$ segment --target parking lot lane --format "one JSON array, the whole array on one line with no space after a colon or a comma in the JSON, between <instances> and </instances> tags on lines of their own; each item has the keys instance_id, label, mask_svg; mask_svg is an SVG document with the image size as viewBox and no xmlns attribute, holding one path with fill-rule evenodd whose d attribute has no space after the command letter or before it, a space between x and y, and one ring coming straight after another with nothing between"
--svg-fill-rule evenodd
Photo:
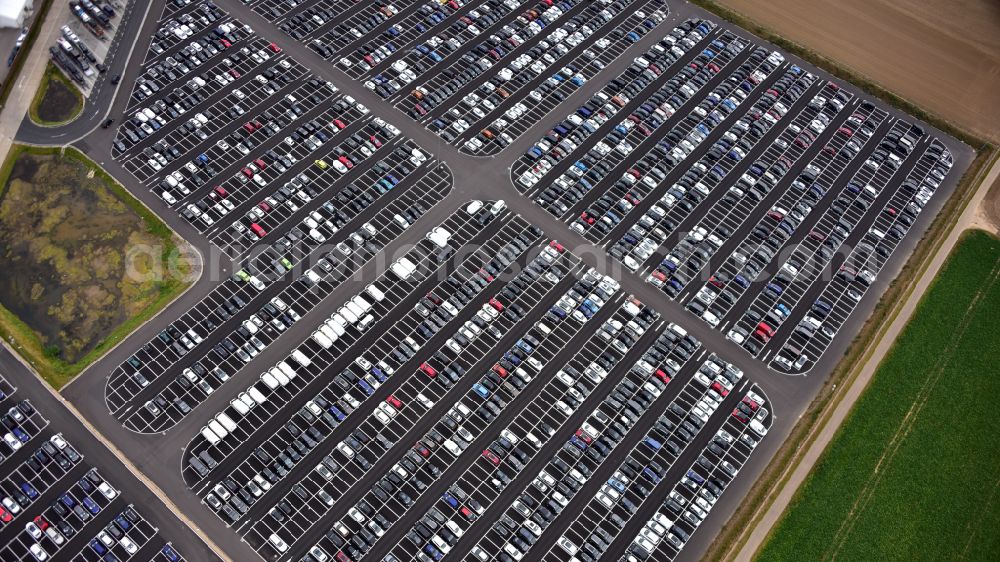
<instances>
[{"instance_id":1,"label":"parking lot lane","mask_svg":"<svg viewBox=\"0 0 1000 562\"><path fill-rule=\"evenodd\" d=\"M20 446L17 453L0 460L0 495L3 499L3 513L11 516L11 521L0 528L0 559L14 561L36 561L28 549L41 548L48 559L61 561L98 559L90 543L104 529L116 536L109 550L124 562L131 558L120 538L131 539L139 551L153 553L141 548L148 543L162 545L166 537L176 542L178 551L200 560L218 559L159 499L107 450L51 392L5 349L0 349L0 389L3 393L0 403L8 429L13 425L31 433L31 438ZM127 509L129 520L123 525L112 522ZM28 523L38 528L42 536L34 537ZM56 505L72 505L80 510L64 510ZM6 376L18 382L17 388L7 382ZM52 420L43 426L35 421Z\"/></svg>"},{"instance_id":2,"label":"parking lot lane","mask_svg":"<svg viewBox=\"0 0 1000 562\"><path fill-rule=\"evenodd\" d=\"M397 371L401 373L410 372L416 369L417 363L422 360L419 353L402 362L390 356L386 349L396 349L402 342L403 336L425 340L420 349L428 348L434 343L443 344L442 333L426 339L415 330L415 326L422 318L417 312L407 313L404 319L396 319L396 324L390 328L386 329L384 335L375 342L369 342L369 348L360 354L355 354L359 357L366 357L373 365L387 365L393 372ZM340 413L346 419L334 420L332 431L324 436L324 440L332 435L336 437L346 431L353 431L358 424L367 418L374 406L382 402L387 394L393 392L399 394L400 390L397 383L401 381L401 376L391 377L391 384L379 384L376 380L377 393L370 397L356 389L360 395L354 399L364 403L346 414ZM322 394L326 395L325 400L346 408L343 404L339 404L337 393L345 391L334 383L323 380L327 383L323 393L312 392L308 398ZM242 467L248 462L244 460L241 465L229 474L235 474L235 478L246 480L262 468L260 462L256 462L253 466ZM476 298L477 306L473 308L464 308L454 320L461 320L479 309L484 294ZM463 263L463 269L471 261L476 269L469 273L473 273L480 268L479 260L488 259L486 252L480 253L476 256L472 256ZM426 293L434 293L442 298L449 298L446 290L442 290L443 282ZM367 373L356 367L356 362L347 362L347 368L344 372L360 371L360 375L353 375L364 377ZM423 299L423 293L420 289L411 293L408 298L415 299ZM291 480L296 480L301 477L301 471L291 473ZM213 482L222 477L222 474L215 474L209 483ZM377 352L373 352L372 348L380 348L384 354L380 356ZM459 272L452 270L450 277L456 277ZM416 303L412 300L408 303L411 309ZM495 231L492 237L500 238ZM329 368L330 372L336 372L336 369ZM275 497L270 494L264 498L270 498ZM201 489L205 488L208 484L202 484ZM491 286L491 291L499 288ZM404 306L401 310L405 310L409 307ZM408 382L404 381L404 387ZM329 446L323 448L328 450Z\"/></svg>"},{"instance_id":3,"label":"parking lot lane","mask_svg":"<svg viewBox=\"0 0 1000 562\"><path fill-rule=\"evenodd\" d=\"M419 267L425 268L420 280L410 281L398 278L395 273L384 271L374 282L386 294L395 296L380 303L380 323L389 322L404 311L409 311L424 294L431 290L438 281L441 269L446 266L435 262L430 247L438 247L423 239L417 246L409 250L409 259ZM294 390L275 393L269 398L273 402L277 399L284 408L290 401L297 408L301 408L307 396L299 396L305 386L309 388L308 396L314 395L320 382L328 382L316 377L316 370L338 372L351 362L357 354L343 354L346 349L359 349L368 342L357 333L343 336L344 343L338 342L338 350L327 352L305 335L303 344L315 357L324 356L322 369L310 367L309 373L300 373ZM186 448L189 456L210 448L220 461L235 453L237 458L245 458L253 449L246 441L245 435L256 434L255 440L271 434L285 422L275 415L266 417L241 431L241 437L232 444L225 438L217 445L211 446L198 434ZM453 232L454 239L449 242L460 246L481 244L495 234L500 221L490 228L471 228L468 224L470 217L463 211L457 211L443 221L443 225ZM341 295L339 301L335 292L324 307L306 311L300 324L311 327L310 332L321 322L330 318L338 306L354 295ZM185 480L192 486L200 480L192 469L184 467ZM287 352L276 349L279 358L269 357L266 362L275 364L287 357ZM340 368L331 367L335 362Z\"/></svg>"},{"instance_id":4,"label":"parking lot lane","mask_svg":"<svg viewBox=\"0 0 1000 562\"><path fill-rule=\"evenodd\" d=\"M635 246L629 246L623 238L637 223L647 230L646 235L652 237L662 247L669 240L676 240L677 234L689 232L698 222L705 220L705 211L698 212L682 210L678 207L668 207L663 199L666 195L655 197L656 193L652 193L637 204L633 214L641 217L636 222L624 221L606 234L604 240L613 241L614 245L622 248L626 255L632 255L640 265L639 271L646 271L641 267L647 263L658 264L663 256L655 250L650 257L643 260L641 255L634 255ZM711 209L726 194L736 178L740 178L754 162L754 157L769 147L782 130L780 121L760 137L746 156L737 162L728 159L715 162L706 159L704 153L699 161L706 165L718 165L725 171L721 179L706 173L698 180L709 188L709 194L697 204L700 209ZM807 87L797 99L788 92L774 104L781 103L787 108L784 118L789 120L806 105L812 94L820 88L812 75L805 75L794 82ZM743 139L734 122L722 136L727 137L731 135L739 139ZM676 173L682 170L674 170L659 186L673 185L677 180ZM654 236L653 231L657 228L664 230L667 236L664 240ZM654 204L665 211L662 217L656 212L650 212ZM642 215L650 216L652 226L643 223ZM757 109L770 110L775 105L765 105ZM793 71L786 68L785 78ZM758 100L755 107L765 100ZM613 256L615 250L609 249Z\"/></svg>"},{"instance_id":5,"label":"parking lot lane","mask_svg":"<svg viewBox=\"0 0 1000 562\"><path fill-rule=\"evenodd\" d=\"M605 529L611 537L622 536L629 525L638 520L635 515L641 507L660 502L672 485L677 483L691 467L693 459L701 454L705 442L715 435L716 429L727 423L732 407L738 403L742 395L735 390L721 401L694 438L684 448L680 455L674 455L663 448L657 449L644 443L630 450L617 468L612 478L588 481L580 495L584 503L570 513L576 516L567 527L550 527L542 537L545 544L539 545L549 550L540 559L566 561L570 559L573 547L585 549L585 543L589 543L601 553L606 552L607 544L599 543L601 547L594 546L591 537L599 527ZM694 400L700 395L691 393L697 383L691 381L672 403L665 416L675 415L672 406L679 405L686 411L691 407L686 400ZM643 467L648 467L652 459L660 460L669 459L668 465L659 481L654 483L647 479ZM563 543L568 540L574 546L568 548Z\"/></svg>"},{"instance_id":6,"label":"parking lot lane","mask_svg":"<svg viewBox=\"0 0 1000 562\"><path fill-rule=\"evenodd\" d=\"M780 69L776 69L755 85L749 96L741 102L737 110L725 115L695 147L675 165L670 166L665 179L659 182L658 186L669 185L690 169L690 163L695 162L703 156L722 135L727 127L751 110L751 104L745 102L752 102L765 92L770 85L781 76ZM657 137L642 138L641 134L633 131L629 139L635 146L635 153L617 163L607 162L613 166L604 178L605 182L616 181L641 158L654 159L658 156L651 151ZM602 210L591 207L597 196L611 195L620 198L619 189L594 190L571 208L568 219L580 224L576 219L577 212L585 208L589 215L600 216ZM692 114L682 115L683 119L674 122L672 127L669 120L663 125L656 129L656 133L670 125L670 133L686 138L696 127L710 122ZM639 200L647 199L653 192L645 182L636 182L628 191L640 194ZM607 234L591 228L583 227L587 238L595 242L605 239ZM634 206L621 214L620 223L631 222L637 213ZM747 62L745 58L740 57L722 65L723 61L716 62L726 71L738 68L737 62L741 60ZM714 92L727 75L720 72L704 88L712 87ZM741 53L748 56L750 49L746 49ZM706 98L694 98L693 101L702 101ZM606 188L612 188L605 183Z\"/></svg>"},{"instance_id":7,"label":"parking lot lane","mask_svg":"<svg viewBox=\"0 0 1000 562\"><path fill-rule=\"evenodd\" d=\"M691 63L711 41L719 38L724 33L720 28L714 28L680 56L657 76L655 80L649 81L639 90L642 94L625 98L625 104L621 106L593 131L588 135L587 139L602 139L621 122L615 118L620 115L628 115L643 103L645 97L660 88L670 80L678 77L678 71ZM546 185L542 181L532 186L526 186L520 179L524 172L535 167L533 161L525 155L520 155L511 168L511 182L518 190L533 197ZM554 178L563 173L573 164L574 160L568 153L549 169L545 170L544 175ZM608 98L612 98L619 93L617 89L611 87L610 82L601 88ZM617 80L627 83L627 71L618 75ZM672 123L684 117L684 112L678 112L675 120L671 115ZM579 149L572 149L574 153ZM582 154L583 150L578 151Z\"/></svg>"},{"instance_id":8,"label":"parking lot lane","mask_svg":"<svg viewBox=\"0 0 1000 562\"><path fill-rule=\"evenodd\" d=\"M350 258L336 266L330 263L337 244L343 243L349 233L347 228L303 256L285 252L293 260L294 274L302 276L301 269L328 277L326 283L301 291L301 276L294 281L289 274L279 292L265 294L264 308L269 301L273 307L276 299L298 310L302 316L324 301L331 292L353 276L373 255L362 254L360 248ZM451 177L443 175L449 170L435 165L414 189L396 198L391 198L372 216L353 217L351 224L355 226L366 224L377 230L369 241L382 248L397 238L405 230L392 218L414 205L420 205L430 209L444 198L451 186ZM177 401L182 399L190 409L197 407L206 396L192 384L186 384L177 378L184 365L174 365L174 379L158 395L171 405L152 420L143 409L134 410L125 423L126 427L141 432L161 431L170 427L189 413L182 407L179 412ZM240 326L231 323L230 341L252 340L254 347L246 352L248 357L233 355L221 360L216 352L207 352L196 362L208 372L217 373L216 369L222 369L227 379L236 375L260 352L280 337L283 331L275 332L274 323L266 324L249 337L242 331L238 337L234 334L242 328L249 332L248 323L266 314L259 311L249 318L242 318ZM261 263L274 263L283 258L269 250L267 256L261 256ZM223 384L224 380L212 380L210 384ZM284 266L275 266L284 274ZM188 373L182 373L192 382ZM359 222L365 218L370 219L364 223ZM302 228L308 232L308 224Z\"/></svg>"},{"instance_id":9,"label":"parking lot lane","mask_svg":"<svg viewBox=\"0 0 1000 562\"><path fill-rule=\"evenodd\" d=\"M842 275L834 275L834 271L840 272L842 265L860 272L866 270L877 276L892 254L909 228L889 235L892 226L906 225L897 218L905 213L919 214L923 207L916 207L916 213L912 212L912 188L904 187L909 180L911 185L928 186L927 180L938 181L930 174L939 164L937 157L928 151L936 145L942 148L937 139L926 137L918 147L926 151L914 150L895 173L892 183L871 180L870 185L879 192L844 243L844 247L851 248L850 254L836 253L823 272L833 279L821 276L810 282L801 272L795 282L810 283L806 288L795 286L797 305L785 323L789 326L799 326L806 316L816 317L821 316L815 305L806 306L819 300L830 303L833 309L825 324L808 336L804 330L783 330L783 337L769 344L769 350L783 350L784 363L775 356L769 364L773 370L806 372L823 354L859 301L855 296L866 294L870 284L855 281L852 288ZM808 361L797 369L786 364L796 362L796 355L792 350L804 349ZM835 216L824 216L816 228L827 229ZM808 241L798 248L804 253L817 244ZM857 220L857 209L851 208L854 213L848 220ZM900 182L894 181L905 175L908 179Z\"/></svg>"},{"instance_id":10,"label":"parking lot lane","mask_svg":"<svg viewBox=\"0 0 1000 562\"><path fill-rule=\"evenodd\" d=\"M748 219L762 215L783 197L787 197L789 186L802 172L807 166L828 161L820 158L819 147L824 146L833 139L834 127L845 122L849 117L854 106L852 101L844 110L832 112L831 125L810 144L804 149L793 143L788 149L794 158L789 165L778 157L777 160L783 165L779 167L771 166L771 170L780 172L774 176L777 181L775 188L765 188L765 193L762 199L755 204L753 212L747 215ZM736 229L727 244L723 244L719 256L725 256L721 268L737 269L732 257L735 247L749 240L753 225L749 222L744 222ZM706 281L705 276L699 276L696 283L687 283L674 299L682 302L688 302ZM830 168L831 174L835 172L837 168Z\"/></svg>"},{"instance_id":11,"label":"parking lot lane","mask_svg":"<svg viewBox=\"0 0 1000 562\"><path fill-rule=\"evenodd\" d=\"M465 539L449 545L456 556L467 551L498 517L496 503L506 509L509 495L506 491L523 489L545 463L551 460L544 452L550 450L568 435L572 435L613 390L623 383L623 372L631 368L659 334L664 322L651 316L650 326L644 329L637 339L632 340L636 332L628 332L633 343L622 356L620 348L612 348L608 340L596 334L578 351L567 357L567 361L552 364L546 371L556 371L558 365L565 365L559 372L586 390L579 392L586 398L568 414L555 401L561 397L557 389L568 389L564 381L550 383L545 392L554 399L525 409L504 431L495 430L490 432L492 443L500 436L514 435L518 446L529 451L527 460L508 460L495 469L478 457L454 483L448 490L461 489L481 505L472 521L462 513L460 508L451 506L444 500L435 501L432 508L453 522L449 529L458 528ZM597 382L589 380L590 374L582 375L580 371L587 372L598 356L609 352L617 358L613 368ZM415 557L414 553L424 542L414 546L409 533L407 538L392 546L392 553L399 561ZM627 322L630 317L619 310L611 318L616 322ZM527 436L528 432L535 435L543 445L539 448ZM513 476L498 477L502 469L513 472ZM542 373L543 377L553 380L552 374ZM543 424L547 424L553 431L550 435ZM561 354L570 354L573 349L566 349ZM426 520L429 512L424 512L421 520ZM511 458L508 451L503 457Z\"/></svg>"},{"instance_id":12,"label":"parking lot lane","mask_svg":"<svg viewBox=\"0 0 1000 562\"><path fill-rule=\"evenodd\" d=\"M427 385L422 393L433 397L428 404L418 396L422 386L411 384L395 394L410 408L416 408L420 413L420 422L402 429L406 433L391 437L389 443L375 447L376 439L357 452L357 456L375 451L379 458L367 468L342 454L339 447L334 456L336 460L342 467L336 476L345 482L332 488L337 499L336 512L330 512L325 516L308 519L306 538L324 533L324 524L328 529L332 513L339 513L343 517L343 510L359 499L358 496L370 489L371 479L386 472L386 462L404 457L401 453L410 448L419 431L424 431L441 417L445 407L451 407L455 402L455 387L469 393L464 376L458 384L448 383L436 391L437 385ZM524 317L519 320L509 320L502 316L496 321L504 324L497 335L485 333L479 337L486 343L470 353L460 354L453 362L460 360L464 372L483 372L493 360L486 361L499 350L510 347L523 330L517 327L523 325ZM538 310L544 310L559 297L559 293L547 287L544 300L533 307ZM266 520L265 526L254 530L255 538L247 537L253 545L266 538ZM364 431L370 434L375 433L381 425L369 420ZM266 545L262 545L261 554L266 560L274 555L273 550ZM301 531L289 536L282 537L299 545ZM573 335L573 331L558 336L563 342ZM427 379L425 374L418 373L415 381ZM440 383L442 375L433 378ZM436 363L443 370L447 365ZM531 391L525 390L524 395L530 395Z\"/></svg>"},{"instance_id":13,"label":"parking lot lane","mask_svg":"<svg viewBox=\"0 0 1000 562\"><path fill-rule=\"evenodd\" d=\"M722 469L720 465L725 461L738 474L773 425L775 415L773 411L767 416L756 420L757 426L744 423L731 415L727 416L720 429L714 434L710 434L711 440L707 447L693 453L698 453L713 465L708 472L703 466L692 463L680 466L697 472L699 476L713 478L725 484L718 490L711 490L704 484L698 484L690 477L685 484L678 483L667 493L654 497L654 501L644 504L631 520L629 528L621 533L605 554L609 560L619 558L621 562L672 561L677 557L687 541L675 535L670 537L651 522L655 522L671 530L663 524L672 522L690 536L700 528L702 521L695 524L680 515L674 506L666 503L667 499L682 498L686 502L682 505L696 505L711 516L712 508L737 475ZM746 393L742 391L736 395L763 399L763 404L774 408L767 395L759 385L752 384ZM642 537L647 539L645 543L640 542L637 534L639 523L644 523ZM651 544L655 547L652 551L646 549Z\"/></svg>"}]
</instances>

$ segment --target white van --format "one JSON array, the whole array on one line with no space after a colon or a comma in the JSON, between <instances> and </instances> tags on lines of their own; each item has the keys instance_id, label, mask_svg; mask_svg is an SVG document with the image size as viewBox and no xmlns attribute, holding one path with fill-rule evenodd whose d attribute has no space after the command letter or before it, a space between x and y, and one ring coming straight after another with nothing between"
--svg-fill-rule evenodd
<instances>
[{"instance_id":1,"label":"white van","mask_svg":"<svg viewBox=\"0 0 1000 562\"><path fill-rule=\"evenodd\" d=\"M291 381L281 370L276 367L269 369L269 374L282 386L286 385Z\"/></svg>"},{"instance_id":2,"label":"white van","mask_svg":"<svg viewBox=\"0 0 1000 562\"><path fill-rule=\"evenodd\" d=\"M250 410L248 406L240 399L233 399L230 404L238 413L242 415L246 415Z\"/></svg>"},{"instance_id":3,"label":"white van","mask_svg":"<svg viewBox=\"0 0 1000 562\"><path fill-rule=\"evenodd\" d=\"M374 322L374 317L371 313L360 319L357 325L358 330L363 331L367 330Z\"/></svg>"},{"instance_id":4,"label":"white van","mask_svg":"<svg viewBox=\"0 0 1000 562\"><path fill-rule=\"evenodd\" d=\"M220 441L220 437L216 434L207 426L201 429L201 434L206 440L211 445L215 445Z\"/></svg>"},{"instance_id":5,"label":"white van","mask_svg":"<svg viewBox=\"0 0 1000 562\"><path fill-rule=\"evenodd\" d=\"M320 329L312 334L312 339L318 344L325 349L329 349L333 344L332 340L325 335Z\"/></svg>"},{"instance_id":6,"label":"white van","mask_svg":"<svg viewBox=\"0 0 1000 562\"><path fill-rule=\"evenodd\" d=\"M338 336L342 336L346 331L346 327L349 323L343 317L335 313L331 318L323 323L333 330Z\"/></svg>"},{"instance_id":7,"label":"white van","mask_svg":"<svg viewBox=\"0 0 1000 562\"><path fill-rule=\"evenodd\" d=\"M267 398L254 386L250 386L247 391L247 393L253 401L258 404L262 404L266 402Z\"/></svg>"},{"instance_id":8,"label":"white van","mask_svg":"<svg viewBox=\"0 0 1000 562\"><path fill-rule=\"evenodd\" d=\"M289 364L284 361L278 363L277 367L279 368L282 373L290 379L296 379L297 373ZM305 366L311 363L307 358L303 355L301 359L305 361L305 363L299 363ZM296 349L293 353L293 357L295 356L295 352L299 352ZM296 358L297 362L300 358Z\"/></svg>"},{"instance_id":9,"label":"white van","mask_svg":"<svg viewBox=\"0 0 1000 562\"><path fill-rule=\"evenodd\" d=\"M305 367L311 365L311 360L303 353L298 349L292 350L292 357L296 362ZM294 371L288 373L290 378L294 378ZM278 366L281 367L282 365L287 366L287 364L283 362ZM288 370L291 371L291 367L288 367Z\"/></svg>"},{"instance_id":10,"label":"white van","mask_svg":"<svg viewBox=\"0 0 1000 562\"><path fill-rule=\"evenodd\" d=\"M208 428L214 433L221 439L228 435L228 431L215 419L211 419L208 424Z\"/></svg>"},{"instance_id":11,"label":"white van","mask_svg":"<svg viewBox=\"0 0 1000 562\"><path fill-rule=\"evenodd\" d=\"M273 390L277 389L280 385L279 381L272 375L268 372L266 372L261 375L261 380L269 389Z\"/></svg>"},{"instance_id":12,"label":"white van","mask_svg":"<svg viewBox=\"0 0 1000 562\"><path fill-rule=\"evenodd\" d=\"M372 305L360 295L357 295L350 301L355 305L361 310L361 314L365 314L371 309Z\"/></svg>"},{"instance_id":13,"label":"white van","mask_svg":"<svg viewBox=\"0 0 1000 562\"><path fill-rule=\"evenodd\" d=\"M426 235L426 238L439 247L444 248L448 246L448 241L451 236L450 232L442 227L436 227Z\"/></svg>"},{"instance_id":14,"label":"white van","mask_svg":"<svg viewBox=\"0 0 1000 562\"><path fill-rule=\"evenodd\" d=\"M375 302L380 302L385 299L385 295L382 291L372 284L367 286L365 292L374 299Z\"/></svg>"},{"instance_id":15,"label":"white van","mask_svg":"<svg viewBox=\"0 0 1000 562\"><path fill-rule=\"evenodd\" d=\"M416 267L408 258L404 257L396 261L390 268L395 275L401 279L407 279L416 269Z\"/></svg>"},{"instance_id":16,"label":"white van","mask_svg":"<svg viewBox=\"0 0 1000 562\"><path fill-rule=\"evenodd\" d=\"M331 343L335 342L338 338L337 333L330 327L325 323L319 325L319 330Z\"/></svg>"},{"instance_id":17,"label":"white van","mask_svg":"<svg viewBox=\"0 0 1000 562\"><path fill-rule=\"evenodd\" d=\"M225 413L220 413L215 416L215 420L219 422L223 426L227 432L231 432L236 430L237 426L235 422Z\"/></svg>"}]
</instances>

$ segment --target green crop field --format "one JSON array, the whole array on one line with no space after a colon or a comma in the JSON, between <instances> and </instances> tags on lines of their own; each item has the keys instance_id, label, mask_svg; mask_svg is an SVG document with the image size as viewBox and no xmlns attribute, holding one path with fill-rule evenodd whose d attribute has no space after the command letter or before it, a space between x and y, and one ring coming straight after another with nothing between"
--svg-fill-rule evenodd
<instances>
[{"instance_id":1,"label":"green crop field","mask_svg":"<svg viewBox=\"0 0 1000 562\"><path fill-rule=\"evenodd\" d=\"M881 365L870 384L758 554L757 560L997 560L1000 546L1000 376L1000 239L976 230L965 236L919 305L917 311Z\"/></svg>"}]
</instances>

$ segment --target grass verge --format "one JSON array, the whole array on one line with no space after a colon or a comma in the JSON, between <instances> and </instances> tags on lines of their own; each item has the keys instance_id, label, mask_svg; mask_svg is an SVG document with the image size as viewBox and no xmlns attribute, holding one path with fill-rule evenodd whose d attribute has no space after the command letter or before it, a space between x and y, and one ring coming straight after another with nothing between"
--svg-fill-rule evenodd
<instances>
[{"instance_id":1,"label":"grass verge","mask_svg":"<svg viewBox=\"0 0 1000 562\"><path fill-rule=\"evenodd\" d=\"M1000 240L980 230L966 233L920 302L918 308L852 410L758 554L758 560L797 560L806 552L809 559L991 559L1000 548L1000 460L1000 434L994 431L994 398L1000 391L1000 382L993 364L1000 353L1000 331L995 329L995 312L1000 309Z\"/></svg>"},{"instance_id":2,"label":"grass verge","mask_svg":"<svg viewBox=\"0 0 1000 562\"><path fill-rule=\"evenodd\" d=\"M58 390L89 365L186 290L191 284L185 279L190 267L183 259L176 259L181 255L178 246L180 238L152 212L137 200L111 176L80 152L73 148L41 147L13 145L0 170L0 199L7 184L15 162L20 154L52 155L62 152L64 157L81 163L142 221L145 232L159 239L163 250L162 255L178 261L172 263L179 275L167 275L155 283L156 293L149 303L137 313L128 317L84 355L75 361L67 362L47 349L37 333L14 313L0 305L0 336L28 361L51 386Z\"/></svg>"},{"instance_id":3,"label":"grass verge","mask_svg":"<svg viewBox=\"0 0 1000 562\"><path fill-rule=\"evenodd\" d=\"M42 80L29 107L29 116L32 121L40 125L49 126L59 126L70 122L77 118L83 109L84 102L82 94L73 82L64 75L53 63L49 62ZM46 99L50 93L50 85L56 82L66 88L72 94L74 101L73 105L68 109L63 117L57 120L50 120L42 117L39 113L39 108L45 103L51 104L56 102Z\"/></svg>"}]
</instances>

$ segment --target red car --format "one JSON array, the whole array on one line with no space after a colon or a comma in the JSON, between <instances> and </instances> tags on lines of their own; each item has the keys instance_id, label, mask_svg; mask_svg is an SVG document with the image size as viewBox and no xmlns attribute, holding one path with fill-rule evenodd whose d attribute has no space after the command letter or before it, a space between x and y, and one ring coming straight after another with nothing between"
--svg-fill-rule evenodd
<instances>
[{"instance_id":1,"label":"red car","mask_svg":"<svg viewBox=\"0 0 1000 562\"><path fill-rule=\"evenodd\" d=\"M658 378L665 384L667 384L671 381L671 377L667 373L661 369L657 369L654 374Z\"/></svg>"},{"instance_id":2,"label":"red car","mask_svg":"<svg viewBox=\"0 0 1000 562\"><path fill-rule=\"evenodd\" d=\"M234 79L237 79L241 77L241 74L235 69L231 69L230 68L229 73Z\"/></svg>"},{"instance_id":3,"label":"red car","mask_svg":"<svg viewBox=\"0 0 1000 562\"><path fill-rule=\"evenodd\" d=\"M277 44L272 42L268 46L268 47L272 52L276 53L280 53L281 49Z\"/></svg>"},{"instance_id":4,"label":"red car","mask_svg":"<svg viewBox=\"0 0 1000 562\"><path fill-rule=\"evenodd\" d=\"M272 209L270 205L265 201L263 201L258 204L258 208L259 208L266 213L266 212L270 212Z\"/></svg>"},{"instance_id":5,"label":"red car","mask_svg":"<svg viewBox=\"0 0 1000 562\"><path fill-rule=\"evenodd\" d=\"M353 168L353 162L343 155L339 156L338 155L338 160L346 167L349 169Z\"/></svg>"},{"instance_id":6,"label":"red car","mask_svg":"<svg viewBox=\"0 0 1000 562\"><path fill-rule=\"evenodd\" d=\"M254 160L254 164L261 170L265 170L267 167L266 163L261 159L259 158Z\"/></svg>"},{"instance_id":7,"label":"red car","mask_svg":"<svg viewBox=\"0 0 1000 562\"><path fill-rule=\"evenodd\" d=\"M252 223L251 226L252 231L259 237L257 238L263 238L267 233L260 225L256 223Z\"/></svg>"},{"instance_id":8,"label":"red car","mask_svg":"<svg viewBox=\"0 0 1000 562\"><path fill-rule=\"evenodd\" d=\"M710 388L719 394L720 396L725 397L728 395L729 391L717 381L712 383Z\"/></svg>"},{"instance_id":9,"label":"red car","mask_svg":"<svg viewBox=\"0 0 1000 562\"><path fill-rule=\"evenodd\" d=\"M375 135L371 135L370 138L371 143L375 146L376 149L381 147L382 143Z\"/></svg>"},{"instance_id":10,"label":"red car","mask_svg":"<svg viewBox=\"0 0 1000 562\"><path fill-rule=\"evenodd\" d=\"M342 551L338 551L335 556L338 562L353 562L351 558L348 556Z\"/></svg>"},{"instance_id":11,"label":"red car","mask_svg":"<svg viewBox=\"0 0 1000 562\"><path fill-rule=\"evenodd\" d=\"M222 40L221 38L221 42L224 48L227 48L232 46L232 43L228 40L223 38Z\"/></svg>"},{"instance_id":12,"label":"red car","mask_svg":"<svg viewBox=\"0 0 1000 562\"><path fill-rule=\"evenodd\" d=\"M401 401L393 395L389 395L386 399L386 402L395 408L399 410L402 406Z\"/></svg>"},{"instance_id":13,"label":"red car","mask_svg":"<svg viewBox=\"0 0 1000 562\"><path fill-rule=\"evenodd\" d=\"M481 277L488 283L493 281L494 277L485 270L484 269L480 269L478 273L480 277Z\"/></svg>"},{"instance_id":14,"label":"red car","mask_svg":"<svg viewBox=\"0 0 1000 562\"><path fill-rule=\"evenodd\" d=\"M249 168L244 168L240 171L248 178L252 178L254 174L253 175L253 171Z\"/></svg>"},{"instance_id":15,"label":"red car","mask_svg":"<svg viewBox=\"0 0 1000 562\"><path fill-rule=\"evenodd\" d=\"M549 243L549 246L553 248L559 252L564 252L565 250L564 246L557 242L557 241L554 240Z\"/></svg>"},{"instance_id":16,"label":"red car","mask_svg":"<svg viewBox=\"0 0 1000 562\"><path fill-rule=\"evenodd\" d=\"M4 507L0 506L0 521L7 523L11 522L14 519L10 512L5 509Z\"/></svg>"},{"instance_id":17,"label":"red car","mask_svg":"<svg viewBox=\"0 0 1000 562\"><path fill-rule=\"evenodd\" d=\"M338 119L334 119L332 122L333 125L339 129L342 130L347 127L346 126L346 125L342 120Z\"/></svg>"},{"instance_id":18,"label":"red car","mask_svg":"<svg viewBox=\"0 0 1000 562\"><path fill-rule=\"evenodd\" d=\"M426 363L422 363L419 368L426 374L431 378L436 377L437 371L432 367Z\"/></svg>"},{"instance_id":19,"label":"red car","mask_svg":"<svg viewBox=\"0 0 1000 562\"><path fill-rule=\"evenodd\" d=\"M766 333L769 337L774 335L775 329L764 322L760 322L757 327L757 329Z\"/></svg>"},{"instance_id":20,"label":"red car","mask_svg":"<svg viewBox=\"0 0 1000 562\"><path fill-rule=\"evenodd\" d=\"M500 466L500 459L493 452L487 449L482 452L483 457L490 461L494 466Z\"/></svg>"},{"instance_id":21,"label":"red car","mask_svg":"<svg viewBox=\"0 0 1000 562\"><path fill-rule=\"evenodd\" d=\"M581 429L578 429L575 433L576 436L588 445L589 445L593 442L593 438Z\"/></svg>"},{"instance_id":22,"label":"red car","mask_svg":"<svg viewBox=\"0 0 1000 562\"><path fill-rule=\"evenodd\" d=\"M253 123L248 122L243 125L243 127L248 133L252 133L256 130L254 125L253 124Z\"/></svg>"},{"instance_id":23,"label":"red car","mask_svg":"<svg viewBox=\"0 0 1000 562\"><path fill-rule=\"evenodd\" d=\"M503 367L497 363L492 367L492 371L502 378L505 378L508 374L507 370Z\"/></svg>"},{"instance_id":24,"label":"red car","mask_svg":"<svg viewBox=\"0 0 1000 562\"><path fill-rule=\"evenodd\" d=\"M582 220L587 224L590 225L594 224L596 221L596 219L588 214L585 210L584 212L581 213L580 218Z\"/></svg>"},{"instance_id":25,"label":"red car","mask_svg":"<svg viewBox=\"0 0 1000 562\"><path fill-rule=\"evenodd\" d=\"M33 521L40 531L45 531L49 526L48 522L41 516L36 516Z\"/></svg>"},{"instance_id":26,"label":"red car","mask_svg":"<svg viewBox=\"0 0 1000 562\"><path fill-rule=\"evenodd\" d=\"M476 519L475 515L470 508L466 507L467 506L462 506L459 511L467 519L471 521Z\"/></svg>"},{"instance_id":27,"label":"red car","mask_svg":"<svg viewBox=\"0 0 1000 562\"><path fill-rule=\"evenodd\" d=\"M226 190L220 186L216 186L214 189L214 193L216 193L219 197L224 198L228 196L228 194Z\"/></svg>"},{"instance_id":28,"label":"red car","mask_svg":"<svg viewBox=\"0 0 1000 562\"><path fill-rule=\"evenodd\" d=\"M496 298L490 298L489 303L492 307L498 311L502 311L504 308L503 304L499 302Z\"/></svg>"},{"instance_id":29,"label":"red car","mask_svg":"<svg viewBox=\"0 0 1000 562\"><path fill-rule=\"evenodd\" d=\"M415 446L414 445L414 450L424 458L429 458L431 451L421 442L417 442Z\"/></svg>"}]
</instances>

